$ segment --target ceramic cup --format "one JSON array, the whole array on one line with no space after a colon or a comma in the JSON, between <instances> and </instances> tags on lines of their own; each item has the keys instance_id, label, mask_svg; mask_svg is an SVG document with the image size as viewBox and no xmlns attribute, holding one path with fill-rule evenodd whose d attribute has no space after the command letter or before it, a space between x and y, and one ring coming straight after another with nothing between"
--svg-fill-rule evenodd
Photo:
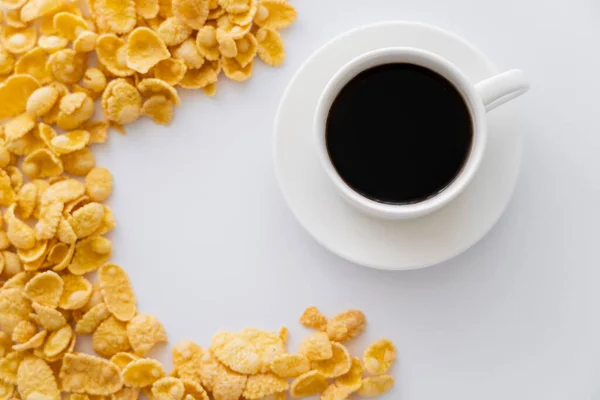
<instances>
[{"instance_id":1,"label":"ceramic cup","mask_svg":"<svg viewBox=\"0 0 600 400\"><path fill-rule=\"evenodd\" d=\"M503 104L525 93L530 88L522 70L511 70L475 84L470 81L458 68L445 59L435 54L415 48L398 48L381 49L364 54L351 61L336 73L326 86L318 103L314 123L318 153L323 167L336 188L347 202L362 212L375 217L386 219L408 219L423 216L438 210L450 202L466 188L476 173L480 165L485 151L487 139L487 130L486 113ZM381 203L362 196L347 185L337 172L328 154L326 143L326 123L331 105L345 85L360 73L373 67L392 63L406 63L425 67L446 78L462 95L469 109L472 120L473 136L471 151L461 171L450 185L434 196L417 203L395 205Z\"/></svg>"}]
</instances>

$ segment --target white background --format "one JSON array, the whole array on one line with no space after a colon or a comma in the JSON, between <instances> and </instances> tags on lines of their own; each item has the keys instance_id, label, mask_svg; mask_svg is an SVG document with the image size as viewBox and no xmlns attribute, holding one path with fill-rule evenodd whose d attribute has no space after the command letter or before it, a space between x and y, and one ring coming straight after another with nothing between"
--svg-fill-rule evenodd
<instances>
[{"instance_id":1,"label":"white background","mask_svg":"<svg viewBox=\"0 0 600 400\"><path fill-rule=\"evenodd\" d=\"M350 346L361 353L367 342L385 336L397 343L399 360L393 372L398 386L385 399L417 400L600 399L600 266L598 260L600 209L600 124L598 120L600 84L600 3L594 0L403 0L293 0L299 12L299 21L284 33L289 57L280 70L257 65L253 79L245 84L221 83L217 97L210 100L200 92L186 92L170 128L156 127L146 119L131 126L126 137L113 133L108 144L96 148L99 163L114 171L116 186L111 202L119 225L113 235L115 260L130 272L142 311L156 314L165 324L172 344L187 337L207 346L215 330L251 327L274 329L285 323L291 330L292 351L305 333L296 321L305 307L314 304L330 315L352 307L363 309L370 321L364 339ZM313 51L340 33L365 24L384 20L416 20L436 25L459 34L483 51L501 69L524 68L533 83L531 92L513 104L523 116L526 134L522 174L512 201L502 219L486 238L458 258L432 268L411 272L381 272L350 264L322 248L301 228L287 208L274 177L271 152L272 128L278 102L294 73ZM168 358L165 349L158 356Z\"/></svg>"}]
</instances>

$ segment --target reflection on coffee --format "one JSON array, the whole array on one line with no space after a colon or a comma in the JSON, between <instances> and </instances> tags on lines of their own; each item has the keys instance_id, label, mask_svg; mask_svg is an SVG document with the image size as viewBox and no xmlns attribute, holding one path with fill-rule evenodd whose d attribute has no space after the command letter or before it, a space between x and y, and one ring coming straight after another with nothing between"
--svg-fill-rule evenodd
<instances>
[{"instance_id":1,"label":"reflection on coffee","mask_svg":"<svg viewBox=\"0 0 600 400\"><path fill-rule=\"evenodd\" d=\"M450 185L460 172L468 158L473 139L473 129L471 116L468 107L459 91L445 78L426 68L411 64L398 63L378 66L364 71L351 80L340 92L330 108L326 128L326 146L333 164L340 176L353 190L370 199L387 204L410 204L422 201L436 195Z\"/></svg>"}]
</instances>

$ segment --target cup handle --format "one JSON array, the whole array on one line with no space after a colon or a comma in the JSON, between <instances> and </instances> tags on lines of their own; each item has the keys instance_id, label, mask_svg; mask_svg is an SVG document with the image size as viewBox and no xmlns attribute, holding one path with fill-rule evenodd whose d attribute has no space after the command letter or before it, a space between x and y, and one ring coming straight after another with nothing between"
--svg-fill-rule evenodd
<instances>
[{"instance_id":1,"label":"cup handle","mask_svg":"<svg viewBox=\"0 0 600 400\"><path fill-rule=\"evenodd\" d=\"M485 80L475 85L477 91L484 104L486 111L490 111L507 102L520 96L529 90L529 84L522 70L513 69Z\"/></svg>"}]
</instances>

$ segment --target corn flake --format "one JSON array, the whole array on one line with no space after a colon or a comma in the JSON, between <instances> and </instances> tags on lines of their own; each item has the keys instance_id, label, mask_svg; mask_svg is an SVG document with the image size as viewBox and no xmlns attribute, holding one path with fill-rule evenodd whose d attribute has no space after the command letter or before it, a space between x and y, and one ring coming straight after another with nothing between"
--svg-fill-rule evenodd
<instances>
[{"instance_id":1,"label":"corn flake","mask_svg":"<svg viewBox=\"0 0 600 400\"><path fill-rule=\"evenodd\" d=\"M167 337L165 329L158 319L154 316L146 314L138 314L127 323L127 335L134 351L139 356L144 356L158 343L167 343Z\"/></svg>"},{"instance_id":2,"label":"corn flake","mask_svg":"<svg viewBox=\"0 0 600 400\"><path fill-rule=\"evenodd\" d=\"M12 204L7 210L4 217L7 224L7 228L6 232L9 240L17 249L22 249L26 250L34 247L36 242L35 232L31 227L19 219L14 214L14 210L17 204Z\"/></svg>"},{"instance_id":3,"label":"corn flake","mask_svg":"<svg viewBox=\"0 0 600 400\"><path fill-rule=\"evenodd\" d=\"M262 373L248 377L243 393L243 397L249 400L260 399L273 394L287 391L289 387L287 380L272 373Z\"/></svg>"},{"instance_id":4,"label":"corn flake","mask_svg":"<svg viewBox=\"0 0 600 400\"><path fill-rule=\"evenodd\" d=\"M15 201L16 195L12 187L10 178L5 170L0 170L0 205L7 206L11 204Z\"/></svg>"},{"instance_id":5,"label":"corn flake","mask_svg":"<svg viewBox=\"0 0 600 400\"><path fill-rule=\"evenodd\" d=\"M325 360L313 361L312 368L321 372L326 378L335 378L344 375L350 370L352 363L350 355L346 347L341 344L336 342L331 342L332 350L332 357Z\"/></svg>"},{"instance_id":6,"label":"corn flake","mask_svg":"<svg viewBox=\"0 0 600 400\"><path fill-rule=\"evenodd\" d=\"M28 98L32 93L40 87L40 85L38 81L30 75L16 74L9 77L5 82L0 85L0 119L3 119L17 116L25 111Z\"/></svg>"},{"instance_id":7,"label":"corn flake","mask_svg":"<svg viewBox=\"0 0 600 400\"><path fill-rule=\"evenodd\" d=\"M170 58L165 60L161 61L155 66L154 71L154 76L159 79L172 86L176 85L181 81L187 70L187 67L184 61L179 59Z\"/></svg>"},{"instance_id":8,"label":"corn flake","mask_svg":"<svg viewBox=\"0 0 600 400\"><path fill-rule=\"evenodd\" d=\"M37 32L35 28L31 27L16 28L5 25L0 33L0 42L7 51L14 54L22 54L32 49L35 45L37 41Z\"/></svg>"},{"instance_id":9,"label":"corn flake","mask_svg":"<svg viewBox=\"0 0 600 400\"><path fill-rule=\"evenodd\" d=\"M130 32L135 27L136 21L136 8L134 0L95 0L94 9L96 13L96 21L100 28L113 33L122 34Z\"/></svg>"},{"instance_id":10,"label":"corn flake","mask_svg":"<svg viewBox=\"0 0 600 400\"><path fill-rule=\"evenodd\" d=\"M2 251L1 254L4 261L4 266L3 275L6 277L11 278L22 272L23 272L21 262L17 254L9 251ZM7 288L8 281L4 284L4 288ZM21 286L25 287L25 283Z\"/></svg>"},{"instance_id":11,"label":"corn flake","mask_svg":"<svg viewBox=\"0 0 600 400\"><path fill-rule=\"evenodd\" d=\"M94 332L102 322L109 318L111 314L104 303L99 303L86 312L81 319L77 322L75 330L79 334L90 334Z\"/></svg>"},{"instance_id":12,"label":"corn flake","mask_svg":"<svg viewBox=\"0 0 600 400\"><path fill-rule=\"evenodd\" d=\"M395 347L391 341L387 339L381 339L370 345L365 351L363 357L365 368L370 374L377 375L385 374L390 369L392 364L396 359L396 351Z\"/></svg>"},{"instance_id":13,"label":"corn flake","mask_svg":"<svg viewBox=\"0 0 600 400\"><path fill-rule=\"evenodd\" d=\"M167 46L175 46L180 44L184 42L192 33L193 29L184 23L180 18L170 17L161 22L156 30L159 37Z\"/></svg>"},{"instance_id":14,"label":"corn flake","mask_svg":"<svg viewBox=\"0 0 600 400\"><path fill-rule=\"evenodd\" d=\"M311 306L306 309L300 318L300 323L307 327L316 329L321 330L325 330L327 323L327 318L320 311L317 307Z\"/></svg>"},{"instance_id":15,"label":"corn flake","mask_svg":"<svg viewBox=\"0 0 600 400\"><path fill-rule=\"evenodd\" d=\"M59 303L59 307L66 310L75 310L81 308L87 303L92 291L92 285L87 279L81 276L71 274L67 274L62 276L64 287Z\"/></svg>"},{"instance_id":16,"label":"corn flake","mask_svg":"<svg viewBox=\"0 0 600 400\"><path fill-rule=\"evenodd\" d=\"M282 354L271 361L270 366L271 371L272 371L279 376L285 378L294 378L309 371L310 369L310 362L303 354Z\"/></svg>"},{"instance_id":17,"label":"corn flake","mask_svg":"<svg viewBox=\"0 0 600 400\"><path fill-rule=\"evenodd\" d=\"M132 319L136 312L136 299L128 276L122 268L114 264L108 264L101 267L98 274L100 285L105 302L110 312L118 319L122 321L128 321Z\"/></svg>"},{"instance_id":18,"label":"corn flake","mask_svg":"<svg viewBox=\"0 0 600 400\"><path fill-rule=\"evenodd\" d=\"M151 389L153 397L157 400L180 400L183 398L185 390L183 382L180 379L172 377L164 377L154 382Z\"/></svg>"},{"instance_id":19,"label":"corn flake","mask_svg":"<svg viewBox=\"0 0 600 400\"><path fill-rule=\"evenodd\" d=\"M75 253L72 261L68 268L74 274L81 275L96 270L109 260L112 250L111 241L101 236L90 236L76 243L75 248Z\"/></svg>"},{"instance_id":20,"label":"corn flake","mask_svg":"<svg viewBox=\"0 0 600 400\"><path fill-rule=\"evenodd\" d=\"M330 384L327 388L321 395L320 400L344 400L348 399L353 392L350 388L343 386L339 386L335 384Z\"/></svg>"},{"instance_id":21,"label":"corn flake","mask_svg":"<svg viewBox=\"0 0 600 400\"><path fill-rule=\"evenodd\" d=\"M221 367L218 374L214 377L214 381L212 387L212 393L215 400L228 400L239 399L246 385L247 377L244 375L234 372L219 364Z\"/></svg>"},{"instance_id":22,"label":"corn flake","mask_svg":"<svg viewBox=\"0 0 600 400\"><path fill-rule=\"evenodd\" d=\"M258 26L274 29L282 29L290 26L296 19L297 13L294 7L285 0L260 0L259 6L259 10L256 14L254 21Z\"/></svg>"},{"instance_id":23,"label":"corn flake","mask_svg":"<svg viewBox=\"0 0 600 400\"><path fill-rule=\"evenodd\" d=\"M69 154L64 154L61 158L64 168L66 172L72 175L79 176L85 176L95 167L96 163L95 157L92 151L87 147L76 151ZM90 143L91 141L91 133L90 135Z\"/></svg>"},{"instance_id":24,"label":"corn flake","mask_svg":"<svg viewBox=\"0 0 600 400\"><path fill-rule=\"evenodd\" d=\"M237 48L235 40L231 35L227 34L223 29L220 28L216 30L216 39L219 45L219 50L223 57L229 58L233 58L237 56Z\"/></svg>"},{"instance_id":25,"label":"corn flake","mask_svg":"<svg viewBox=\"0 0 600 400\"><path fill-rule=\"evenodd\" d=\"M326 333L322 332L315 332L305 338L302 342L300 346L300 353L306 356L309 360L313 361L326 360L332 357L333 355L332 345Z\"/></svg>"},{"instance_id":26,"label":"corn flake","mask_svg":"<svg viewBox=\"0 0 600 400\"><path fill-rule=\"evenodd\" d=\"M200 346L188 340L184 340L173 347L172 352L172 357L173 363L178 375L182 379L186 379L194 381L201 381L206 385L205 381L202 374L203 370L207 370L203 366L203 360L204 352Z\"/></svg>"},{"instance_id":27,"label":"corn flake","mask_svg":"<svg viewBox=\"0 0 600 400\"><path fill-rule=\"evenodd\" d=\"M62 97L59 104L60 110L57 120L57 123L60 128L65 130L76 129L91 118L94 113L94 101L87 93L81 92L75 92ZM73 140L69 140L69 145L65 146L70 149L73 144ZM85 131L78 131L86 134L78 133L79 136L90 134ZM65 154L60 151L62 150L57 150L61 154ZM89 138L84 142L87 144ZM72 152L72 150L67 152Z\"/></svg>"},{"instance_id":28,"label":"corn flake","mask_svg":"<svg viewBox=\"0 0 600 400\"><path fill-rule=\"evenodd\" d=\"M5 49L1 47L0 48L0 74L4 75L8 74L12 72L14 68L15 60L14 56Z\"/></svg>"},{"instance_id":29,"label":"corn flake","mask_svg":"<svg viewBox=\"0 0 600 400\"><path fill-rule=\"evenodd\" d=\"M157 360L144 358L130 362L123 370L122 375L125 385L136 388L141 388L152 385L152 384L166 375L163 367Z\"/></svg>"},{"instance_id":30,"label":"corn flake","mask_svg":"<svg viewBox=\"0 0 600 400\"><path fill-rule=\"evenodd\" d=\"M394 384L394 377L387 375L381 375L377 376L374 376L363 379L361 388L358 390L357 394L362 397L375 397L379 396L388 392L393 388Z\"/></svg>"},{"instance_id":31,"label":"corn flake","mask_svg":"<svg viewBox=\"0 0 600 400\"><path fill-rule=\"evenodd\" d=\"M13 10L21 8L26 2L27 4L27 0L1 0L0 2L0 6L8 10Z\"/></svg>"},{"instance_id":32,"label":"corn flake","mask_svg":"<svg viewBox=\"0 0 600 400\"><path fill-rule=\"evenodd\" d=\"M54 15L53 20L54 27L56 31L60 36L65 38L70 41L74 40L83 32L89 29L88 23L83 17L67 12L59 12Z\"/></svg>"},{"instance_id":33,"label":"corn flake","mask_svg":"<svg viewBox=\"0 0 600 400\"><path fill-rule=\"evenodd\" d=\"M196 38L196 45L199 52L202 56L208 60L215 61L219 59L221 54L219 47L219 42L217 41L216 30L213 26L207 25L198 31Z\"/></svg>"},{"instance_id":34,"label":"corn flake","mask_svg":"<svg viewBox=\"0 0 600 400\"><path fill-rule=\"evenodd\" d=\"M283 63L285 58L285 50L283 41L279 33L273 29L264 27L260 29L256 34L256 38L258 42L258 49L257 49L259 58L268 65L277 67Z\"/></svg>"},{"instance_id":35,"label":"corn flake","mask_svg":"<svg viewBox=\"0 0 600 400\"><path fill-rule=\"evenodd\" d=\"M53 238L57 232L60 226L62 216L62 212L64 208L64 203L60 202L56 202L49 206L43 208L40 212L40 218L35 227L35 235L38 240L48 240Z\"/></svg>"},{"instance_id":36,"label":"corn flake","mask_svg":"<svg viewBox=\"0 0 600 400\"><path fill-rule=\"evenodd\" d=\"M216 95L217 89L215 82L210 84L202 88L203 92L208 96L211 97Z\"/></svg>"},{"instance_id":37,"label":"corn flake","mask_svg":"<svg viewBox=\"0 0 600 400\"><path fill-rule=\"evenodd\" d=\"M181 20L192 29L201 29L204 25L207 19L209 12L209 0L172 0L172 11L175 17L179 18Z\"/></svg>"},{"instance_id":38,"label":"corn flake","mask_svg":"<svg viewBox=\"0 0 600 400\"><path fill-rule=\"evenodd\" d=\"M329 337L332 341L343 342L349 340L359 335L364 331L366 323L366 319L363 313L358 310L349 310L334 317L330 320L328 322L326 330Z\"/></svg>"},{"instance_id":39,"label":"corn flake","mask_svg":"<svg viewBox=\"0 0 600 400\"><path fill-rule=\"evenodd\" d=\"M136 71L142 73L146 73L159 62L169 58L170 54L165 44L157 34L157 33L150 29L145 27L138 27L129 36L127 43L127 66Z\"/></svg>"},{"instance_id":40,"label":"corn flake","mask_svg":"<svg viewBox=\"0 0 600 400\"><path fill-rule=\"evenodd\" d=\"M69 218L69 222L78 238L83 238L92 235L100 226L104 217L104 208L102 204L94 202L87 204L73 212L72 216Z\"/></svg>"},{"instance_id":41,"label":"corn flake","mask_svg":"<svg viewBox=\"0 0 600 400\"><path fill-rule=\"evenodd\" d=\"M13 342L18 343L24 343L28 341L37 333L37 329L35 324L28 320L24 320L19 322L13 331L11 338Z\"/></svg>"},{"instance_id":42,"label":"corn flake","mask_svg":"<svg viewBox=\"0 0 600 400\"><path fill-rule=\"evenodd\" d=\"M59 329L51 333L48 337L44 345L43 350L44 354L48 357L53 357L58 355L66 349L69 345L72 339L73 335L73 331L70 325L67 324Z\"/></svg>"},{"instance_id":43,"label":"corn flake","mask_svg":"<svg viewBox=\"0 0 600 400\"><path fill-rule=\"evenodd\" d=\"M257 53L257 41L253 34L249 33L240 39L236 40L237 54L235 57L236 60L242 68L246 66L253 61Z\"/></svg>"},{"instance_id":44,"label":"corn flake","mask_svg":"<svg viewBox=\"0 0 600 400\"><path fill-rule=\"evenodd\" d=\"M250 62L247 66L243 67L237 62L235 58L222 58L222 66L224 74L230 79L234 81L241 82L248 80L251 77L253 69L253 62Z\"/></svg>"},{"instance_id":45,"label":"corn flake","mask_svg":"<svg viewBox=\"0 0 600 400\"><path fill-rule=\"evenodd\" d=\"M49 112L56 103L58 99L59 95L58 91L54 87L50 86L45 86L40 88L33 92L27 101L26 109L28 113L34 115L38 117L42 116Z\"/></svg>"},{"instance_id":46,"label":"corn flake","mask_svg":"<svg viewBox=\"0 0 600 400\"><path fill-rule=\"evenodd\" d=\"M38 46L46 52L46 53L51 54L63 49L67 47L68 43L68 39L55 35L41 35L38 40Z\"/></svg>"},{"instance_id":47,"label":"corn flake","mask_svg":"<svg viewBox=\"0 0 600 400\"><path fill-rule=\"evenodd\" d=\"M81 80L87 67L88 60L87 53L78 53L71 49L62 49L50 55L48 61L48 65L55 78L60 82L66 84L75 84Z\"/></svg>"},{"instance_id":48,"label":"corn flake","mask_svg":"<svg viewBox=\"0 0 600 400\"><path fill-rule=\"evenodd\" d=\"M0 381L0 400L8 400L12 398L15 391L15 386L9 383Z\"/></svg>"},{"instance_id":49,"label":"corn flake","mask_svg":"<svg viewBox=\"0 0 600 400\"><path fill-rule=\"evenodd\" d=\"M261 361L256 346L245 335L228 332L218 332L213 338L210 348L213 355L222 363L236 372L244 374L257 374L261 369Z\"/></svg>"},{"instance_id":50,"label":"corn flake","mask_svg":"<svg viewBox=\"0 0 600 400\"><path fill-rule=\"evenodd\" d=\"M9 335L5 332L0 332L0 359L5 357L10 351L12 347L13 344L11 339Z\"/></svg>"},{"instance_id":51,"label":"corn flake","mask_svg":"<svg viewBox=\"0 0 600 400\"><path fill-rule=\"evenodd\" d=\"M328 382L324 375L318 371L312 370L296 378L292 383L290 387L290 394L294 397L303 397L312 396L325 391L328 386Z\"/></svg>"},{"instance_id":52,"label":"corn flake","mask_svg":"<svg viewBox=\"0 0 600 400\"><path fill-rule=\"evenodd\" d=\"M24 295L30 300L40 305L55 308L58 306L63 290L63 281L59 275L51 271L47 271L33 277L26 285L24 291Z\"/></svg>"},{"instance_id":53,"label":"corn flake","mask_svg":"<svg viewBox=\"0 0 600 400\"><path fill-rule=\"evenodd\" d=\"M52 75L47 66L48 53L43 50L39 46L28 51L24 54L21 57L15 64L15 73L20 74L26 74L32 76L37 79L40 84L44 84L49 83L52 79Z\"/></svg>"},{"instance_id":54,"label":"corn flake","mask_svg":"<svg viewBox=\"0 0 600 400\"><path fill-rule=\"evenodd\" d=\"M158 14L160 6L158 0L136 0L136 11L138 16L147 19L155 18Z\"/></svg>"},{"instance_id":55,"label":"corn flake","mask_svg":"<svg viewBox=\"0 0 600 400\"><path fill-rule=\"evenodd\" d=\"M121 352L114 355L110 358L110 361L114 364L121 370L122 370L130 363L140 358L131 353L127 352Z\"/></svg>"},{"instance_id":56,"label":"corn flake","mask_svg":"<svg viewBox=\"0 0 600 400\"><path fill-rule=\"evenodd\" d=\"M73 42L73 48L76 52L81 53L85 53L94 51L96 47L97 39L99 35L92 31L86 30L81 32Z\"/></svg>"},{"instance_id":57,"label":"corn flake","mask_svg":"<svg viewBox=\"0 0 600 400\"><path fill-rule=\"evenodd\" d=\"M20 363L22 362L25 356L25 353L15 351L8 353L5 357L0 359L0 380L12 384L17 384L17 374Z\"/></svg>"},{"instance_id":58,"label":"corn flake","mask_svg":"<svg viewBox=\"0 0 600 400\"><path fill-rule=\"evenodd\" d=\"M47 331L54 331L59 329L64 326L67 322L65 318L61 312L53 308L40 305L36 303L33 303L32 306L36 314L39 318L40 325Z\"/></svg>"},{"instance_id":59,"label":"corn flake","mask_svg":"<svg viewBox=\"0 0 600 400\"><path fill-rule=\"evenodd\" d=\"M100 324L94 332L92 338L92 346L95 352L107 358L112 356L118 353L128 351L131 347L127 335L126 323L117 320L114 316L110 316L110 317L101 322Z\"/></svg>"},{"instance_id":60,"label":"corn flake","mask_svg":"<svg viewBox=\"0 0 600 400\"><path fill-rule=\"evenodd\" d=\"M113 182L111 172L105 168L97 167L90 171L86 177L85 182L85 190L89 197L94 201L102 202L109 197L112 191Z\"/></svg>"},{"instance_id":61,"label":"corn flake","mask_svg":"<svg viewBox=\"0 0 600 400\"><path fill-rule=\"evenodd\" d=\"M127 66L127 49L124 41L114 34L103 34L98 37L96 45L96 53L99 61L108 71L116 76L123 77L133 75L134 71Z\"/></svg>"},{"instance_id":62,"label":"corn flake","mask_svg":"<svg viewBox=\"0 0 600 400\"><path fill-rule=\"evenodd\" d=\"M52 370L47 363L43 360L34 356L27 356L19 365L17 377L17 388L21 397L25 399L43 399L60 400L60 393L56 379Z\"/></svg>"},{"instance_id":63,"label":"corn flake","mask_svg":"<svg viewBox=\"0 0 600 400\"><path fill-rule=\"evenodd\" d=\"M217 82L221 69L221 63L218 61L207 61L200 69L188 69L180 83L181 87L192 89L204 88Z\"/></svg>"},{"instance_id":64,"label":"corn flake","mask_svg":"<svg viewBox=\"0 0 600 400\"><path fill-rule=\"evenodd\" d=\"M103 396L118 392L122 388L123 382L121 377L119 368L114 364L107 360L97 357L80 353L66 354L63 360L59 376L63 390L78 393L87 393L91 395L96 395Z\"/></svg>"},{"instance_id":65,"label":"corn flake","mask_svg":"<svg viewBox=\"0 0 600 400\"><path fill-rule=\"evenodd\" d=\"M12 119L4 125L4 133L7 141L11 142L21 138L29 132L35 127L36 120L34 115L26 112Z\"/></svg>"},{"instance_id":66,"label":"corn flake","mask_svg":"<svg viewBox=\"0 0 600 400\"><path fill-rule=\"evenodd\" d=\"M100 69L96 68L88 68L85 72L82 81L82 86L85 88L97 93L101 93L105 88L107 84L106 76L104 74Z\"/></svg>"},{"instance_id":67,"label":"corn flake","mask_svg":"<svg viewBox=\"0 0 600 400\"><path fill-rule=\"evenodd\" d=\"M109 83L103 93L101 102L104 114L107 119L122 124L130 123L139 118L142 104L141 95L135 87L124 79L115 79Z\"/></svg>"}]
</instances>

